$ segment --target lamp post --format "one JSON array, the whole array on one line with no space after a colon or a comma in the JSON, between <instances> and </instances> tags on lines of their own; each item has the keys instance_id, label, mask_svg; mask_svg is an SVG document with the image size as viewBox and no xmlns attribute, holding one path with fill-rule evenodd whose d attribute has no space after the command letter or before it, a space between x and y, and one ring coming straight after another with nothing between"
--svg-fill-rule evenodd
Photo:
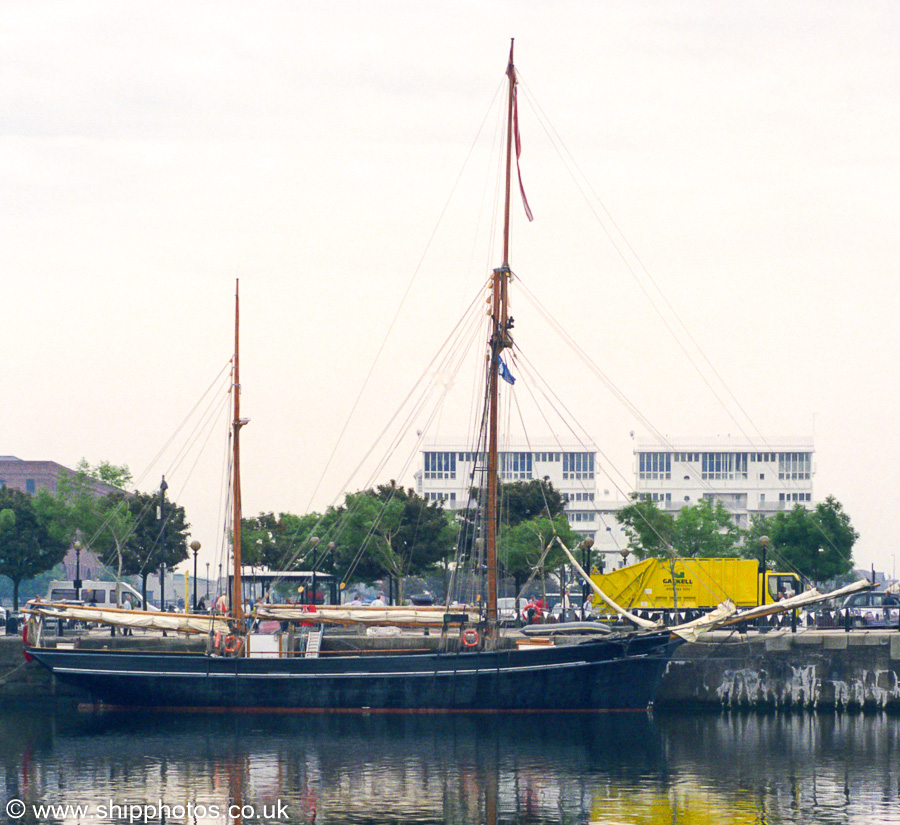
<instances>
[{"instance_id":1,"label":"lamp post","mask_svg":"<svg viewBox=\"0 0 900 825\"><path fill-rule=\"evenodd\" d=\"M318 560L317 559L317 548L320 542L320 537L314 536L309 539L313 549L312 568L312 593L310 597L311 601L307 602L314 605L316 601L317 582L316 569Z\"/></svg>"},{"instance_id":2,"label":"lamp post","mask_svg":"<svg viewBox=\"0 0 900 825\"><path fill-rule=\"evenodd\" d=\"M624 568L627 563L627 558L630 553L630 551L626 546L619 551L622 557L622 567Z\"/></svg>"},{"instance_id":3,"label":"lamp post","mask_svg":"<svg viewBox=\"0 0 900 825\"><path fill-rule=\"evenodd\" d=\"M766 603L766 581L765 574L767 569L766 564L766 553L770 540L768 536L762 536L759 540L761 551L761 556L758 571L760 579L760 598L757 602L762 605Z\"/></svg>"},{"instance_id":4,"label":"lamp post","mask_svg":"<svg viewBox=\"0 0 900 825\"><path fill-rule=\"evenodd\" d=\"M194 576L193 599L193 609L196 613L197 607L197 560L198 554L201 544L199 541L195 540L191 542L190 547L194 555Z\"/></svg>"},{"instance_id":5,"label":"lamp post","mask_svg":"<svg viewBox=\"0 0 900 825\"><path fill-rule=\"evenodd\" d=\"M160 486L160 502L157 513L157 520L161 522L161 527L160 531L163 560L160 566L160 609L165 612L165 569L166 571L165 556L166 542L165 529L166 523L164 511L165 493L168 486L163 475Z\"/></svg>"},{"instance_id":6,"label":"lamp post","mask_svg":"<svg viewBox=\"0 0 900 825\"><path fill-rule=\"evenodd\" d=\"M587 537L581 542L582 558L582 567L586 576L590 576L591 566L591 552L594 542L593 538ZM586 617L586 610L585 606L588 598L589 587L587 578L583 579L581 618L583 622Z\"/></svg>"},{"instance_id":7,"label":"lamp post","mask_svg":"<svg viewBox=\"0 0 900 825\"><path fill-rule=\"evenodd\" d=\"M79 539L74 542L74 547L76 555L76 561L75 578L73 583L75 591L75 599L77 602L80 598L80 592L82 587L82 583L80 575L80 554L83 547Z\"/></svg>"},{"instance_id":8,"label":"lamp post","mask_svg":"<svg viewBox=\"0 0 900 825\"><path fill-rule=\"evenodd\" d=\"M335 588L335 580L334 575L335 571L334 552L336 548L336 544L334 541L330 541L327 548L329 555L329 566L332 577L330 590L331 594L331 599L333 603L338 603L340 600Z\"/></svg>"}]
</instances>

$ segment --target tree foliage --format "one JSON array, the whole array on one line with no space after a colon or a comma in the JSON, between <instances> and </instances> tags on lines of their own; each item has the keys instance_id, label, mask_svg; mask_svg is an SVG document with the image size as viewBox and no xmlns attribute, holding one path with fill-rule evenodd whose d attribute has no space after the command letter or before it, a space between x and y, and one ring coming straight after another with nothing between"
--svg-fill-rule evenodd
<instances>
[{"instance_id":1,"label":"tree foliage","mask_svg":"<svg viewBox=\"0 0 900 825\"><path fill-rule=\"evenodd\" d=\"M147 577L164 563L169 569L187 558L187 525L183 508L163 497L161 493L126 492L121 488L131 483L131 474L127 466L117 466L105 461L92 466L84 458L77 466L76 472L69 476L59 476L56 499L44 503L48 510L52 510L58 526L69 542L79 539L83 545L94 552L103 564L115 570L117 582L124 575L141 575L145 601ZM100 495L97 482L120 489Z\"/></svg>"},{"instance_id":2,"label":"tree foliage","mask_svg":"<svg viewBox=\"0 0 900 825\"><path fill-rule=\"evenodd\" d=\"M67 545L58 532L53 530L37 508L32 497L20 491L3 487L0 491L0 573L10 578L13 584L13 606L17 611L19 585L23 579L30 578L50 569L64 558Z\"/></svg>"},{"instance_id":3,"label":"tree foliage","mask_svg":"<svg viewBox=\"0 0 900 825\"><path fill-rule=\"evenodd\" d=\"M129 513L129 528L121 545L122 573L140 576L142 580L142 598L146 601L146 585L148 577L163 567L171 569L188 558L188 540L190 524L186 522L185 509L168 499L163 501L159 493L145 493L136 491L126 496L118 493L107 496L106 509L124 507Z\"/></svg>"},{"instance_id":4,"label":"tree foliage","mask_svg":"<svg viewBox=\"0 0 900 825\"><path fill-rule=\"evenodd\" d=\"M830 496L810 510L799 504L789 511L780 511L769 517L755 516L747 533L746 552L750 557L761 558L762 553L760 539L764 536L769 539L767 561L792 572L796 572L813 582L827 582L845 575L853 569L852 549L859 535L853 527L848 514L834 497Z\"/></svg>"},{"instance_id":5,"label":"tree foliage","mask_svg":"<svg viewBox=\"0 0 900 825\"><path fill-rule=\"evenodd\" d=\"M347 495L343 506L334 513L336 525L336 564L341 571L350 571L348 581L374 580L388 574L398 583L398 598L402 598L402 582L407 576L424 574L449 557L456 533L440 502L428 502L411 489L404 489L392 481L376 488Z\"/></svg>"},{"instance_id":6,"label":"tree foliage","mask_svg":"<svg viewBox=\"0 0 900 825\"><path fill-rule=\"evenodd\" d=\"M271 570L309 569L311 561L309 539L316 533L328 534L330 519L326 520L318 513L311 513L301 516L282 512L276 517L273 511L242 520L242 558L245 565L262 567Z\"/></svg>"},{"instance_id":7,"label":"tree foliage","mask_svg":"<svg viewBox=\"0 0 900 825\"><path fill-rule=\"evenodd\" d=\"M654 502L638 498L634 495L631 503L617 512L616 518L623 526L628 542L629 549L640 559L651 557L725 557L738 555L742 533L721 501L705 498L695 505L684 507L675 515L662 511Z\"/></svg>"},{"instance_id":8,"label":"tree foliage","mask_svg":"<svg viewBox=\"0 0 900 825\"><path fill-rule=\"evenodd\" d=\"M498 555L504 570L518 581L527 579L540 567L540 572L552 569L568 562L563 550L554 541L558 536L565 545L571 549L579 542L579 536L571 528L564 513L559 513L552 519L542 516L536 516L522 521L502 533ZM552 544L545 556L543 550Z\"/></svg>"}]
</instances>

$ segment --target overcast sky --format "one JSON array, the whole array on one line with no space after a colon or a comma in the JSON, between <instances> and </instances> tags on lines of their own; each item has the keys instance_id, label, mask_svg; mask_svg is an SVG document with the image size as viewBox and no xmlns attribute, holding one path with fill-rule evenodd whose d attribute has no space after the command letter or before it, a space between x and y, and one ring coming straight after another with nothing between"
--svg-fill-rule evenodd
<instances>
[{"instance_id":1,"label":"overcast sky","mask_svg":"<svg viewBox=\"0 0 900 825\"><path fill-rule=\"evenodd\" d=\"M142 490L154 489L166 472L170 495L186 506L204 561L215 563L222 518L223 426L175 432L189 412L220 403L218 376L232 353L234 280L241 280L243 450L244 512L320 509L339 499L358 461L469 305L500 253L490 237L495 182L489 167L510 36L521 78L522 173L536 221L527 225L517 203L510 261L521 282L641 414L636 418L566 350L560 350L529 304L513 295L517 341L603 451L604 468L633 479L630 435L815 437L815 497L836 496L861 534L855 557L890 573L894 564L900 393L896 376L900 335L900 7L894 2L395 2L37 2L0 3L0 102L3 120L0 185L3 318L2 454L74 465L82 458L129 465ZM467 421L449 411L436 417L429 439L464 435ZM444 389L471 390L469 375L437 372ZM380 481L402 473L385 464Z\"/></svg>"}]
</instances>

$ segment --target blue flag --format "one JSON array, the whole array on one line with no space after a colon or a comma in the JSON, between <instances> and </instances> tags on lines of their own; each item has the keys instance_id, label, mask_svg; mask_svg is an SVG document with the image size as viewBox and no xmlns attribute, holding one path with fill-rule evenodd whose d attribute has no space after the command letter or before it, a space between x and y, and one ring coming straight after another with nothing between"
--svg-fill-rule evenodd
<instances>
[{"instance_id":1,"label":"blue flag","mask_svg":"<svg viewBox=\"0 0 900 825\"><path fill-rule=\"evenodd\" d=\"M502 358L498 354L498 372L501 378L510 384L514 384L516 379L511 373Z\"/></svg>"}]
</instances>

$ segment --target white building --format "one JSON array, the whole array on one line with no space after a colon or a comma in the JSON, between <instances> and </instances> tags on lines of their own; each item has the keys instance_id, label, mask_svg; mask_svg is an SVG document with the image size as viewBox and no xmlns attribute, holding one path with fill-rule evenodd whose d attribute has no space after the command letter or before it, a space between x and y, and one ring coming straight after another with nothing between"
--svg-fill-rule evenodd
<instances>
[{"instance_id":1,"label":"white building","mask_svg":"<svg viewBox=\"0 0 900 825\"><path fill-rule=\"evenodd\" d=\"M732 514L739 527L746 528L752 514L770 515L774 512L793 508L797 503L810 506L813 499L814 454L813 439L800 437L768 439L764 442L730 437L714 438L637 439L635 450L635 490L640 496L657 502L661 508L673 513L706 497L720 500Z\"/></svg>"},{"instance_id":2,"label":"white building","mask_svg":"<svg viewBox=\"0 0 900 825\"><path fill-rule=\"evenodd\" d=\"M567 498L569 520L576 531L591 536L598 527L594 503L596 499L596 448L590 445L570 449L540 445L529 448L519 445L514 445L498 453L500 482L508 483L538 479L549 479L555 489ZM421 452L422 464L415 474L416 491L428 501L443 500L449 509L465 508L470 489L481 485L486 463L486 454L474 452L457 445L443 444L439 446L427 447Z\"/></svg>"}]
</instances>

